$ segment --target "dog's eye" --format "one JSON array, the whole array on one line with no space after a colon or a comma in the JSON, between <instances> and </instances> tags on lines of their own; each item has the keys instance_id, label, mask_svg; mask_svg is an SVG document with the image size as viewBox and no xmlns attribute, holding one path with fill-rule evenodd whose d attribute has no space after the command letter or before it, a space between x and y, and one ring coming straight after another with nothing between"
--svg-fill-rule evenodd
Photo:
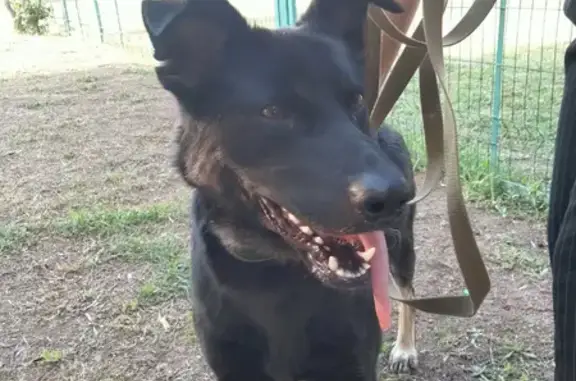
<instances>
[{"instance_id":1,"label":"dog's eye","mask_svg":"<svg viewBox=\"0 0 576 381\"><path fill-rule=\"evenodd\" d=\"M355 95L354 104L357 108L360 108L364 106L364 98L362 94L359 93Z\"/></svg>"},{"instance_id":2,"label":"dog's eye","mask_svg":"<svg viewBox=\"0 0 576 381\"><path fill-rule=\"evenodd\" d=\"M364 98L362 94L360 93L352 93L347 96L347 102L346 102L348 106L352 112L356 112L360 110L364 105Z\"/></svg>"},{"instance_id":3,"label":"dog's eye","mask_svg":"<svg viewBox=\"0 0 576 381\"><path fill-rule=\"evenodd\" d=\"M261 112L262 116L269 119L281 119L285 118L285 114L281 108L275 105L269 105L265 107L264 107Z\"/></svg>"}]
</instances>

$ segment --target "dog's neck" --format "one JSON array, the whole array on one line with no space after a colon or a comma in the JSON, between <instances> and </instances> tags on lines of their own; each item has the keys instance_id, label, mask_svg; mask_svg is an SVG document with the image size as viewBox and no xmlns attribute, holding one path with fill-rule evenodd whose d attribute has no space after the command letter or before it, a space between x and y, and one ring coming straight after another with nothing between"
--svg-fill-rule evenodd
<instances>
[{"instance_id":1,"label":"dog's neck","mask_svg":"<svg viewBox=\"0 0 576 381\"><path fill-rule=\"evenodd\" d=\"M245 213L231 212L224 206L219 204L218 201L208 196L198 189L194 189L192 193L191 206L191 217L201 232L206 232L218 239L220 244L232 255L238 259L247 262L275 261L284 263L290 258L295 258L295 250L291 247L279 236L265 227L256 215L250 215L249 210Z\"/></svg>"}]
</instances>

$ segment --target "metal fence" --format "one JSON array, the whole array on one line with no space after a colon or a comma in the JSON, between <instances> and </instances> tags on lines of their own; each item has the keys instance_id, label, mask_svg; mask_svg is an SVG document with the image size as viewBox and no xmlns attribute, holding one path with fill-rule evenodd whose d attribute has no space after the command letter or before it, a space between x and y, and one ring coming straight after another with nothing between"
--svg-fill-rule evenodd
<instances>
[{"instance_id":1,"label":"metal fence","mask_svg":"<svg viewBox=\"0 0 576 381\"><path fill-rule=\"evenodd\" d=\"M458 123L463 177L472 196L487 199L507 199L505 205L543 211L547 204L552 157L559 106L563 89L563 64L564 52L576 30L563 14L562 7L563 0L500 0L481 27L468 39L456 46L446 50L449 85ZM398 103L389 121L402 130L421 164L424 160L423 136L420 131L418 83L414 81ZM450 1L445 20L447 29L458 21L469 8L471 1Z\"/></svg>"},{"instance_id":2,"label":"metal fence","mask_svg":"<svg viewBox=\"0 0 576 381\"><path fill-rule=\"evenodd\" d=\"M545 207L551 167L552 151L563 84L563 52L576 30L562 13L562 0L500 0L481 27L469 38L457 46L446 49L449 83L459 127L463 176L470 194L492 199L502 198L537 209ZM140 20L140 0L51 0L55 17L55 27L59 33L118 45L149 55L150 46ZM413 153L417 165L422 166L425 160L416 77L396 106L388 121L403 133ZM276 0L230 0L254 24L274 28L279 22ZM450 0L445 17L447 30L457 22L469 8L472 0ZM295 0L298 15L305 9L310 0Z\"/></svg>"}]
</instances>

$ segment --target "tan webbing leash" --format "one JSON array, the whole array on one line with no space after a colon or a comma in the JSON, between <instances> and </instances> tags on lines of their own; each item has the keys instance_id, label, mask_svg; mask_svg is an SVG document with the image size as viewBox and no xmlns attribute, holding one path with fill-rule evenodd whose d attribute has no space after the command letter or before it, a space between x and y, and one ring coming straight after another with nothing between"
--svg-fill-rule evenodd
<instances>
[{"instance_id":1,"label":"tan webbing leash","mask_svg":"<svg viewBox=\"0 0 576 381\"><path fill-rule=\"evenodd\" d=\"M383 10L375 6L369 6L366 36L367 51L366 64L366 101L371 110L371 125L377 129L388 115L418 68L423 123L428 160L425 179L412 203L420 201L436 188L444 174L446 186L448 215L456 257L469 295L461 295L404 299L395 284L390 284L390 298L408 304L422 311L436 314L469 317L474 316L490 290L490 279L472 230L461 189L459 168L458 145L455 117L446 84L446 74L444 64L443 48L457 44L466 38L481 24L495 4L496 0L476 0L458 24L446 35L442 37L443 15L448 0L422 0L423 18L411 36L406 35L396 28ZM389 74L381 84L379 74L380 30L406 45ZM443 93L443 103L439 92Z\"/></svg>"}]
</instances>

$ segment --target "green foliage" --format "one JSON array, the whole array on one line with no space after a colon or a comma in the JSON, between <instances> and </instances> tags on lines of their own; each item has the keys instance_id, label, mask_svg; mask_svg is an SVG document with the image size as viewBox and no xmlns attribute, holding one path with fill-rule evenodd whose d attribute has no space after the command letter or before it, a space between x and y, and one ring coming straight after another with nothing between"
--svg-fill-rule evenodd
<instances>
[{"instance_id":1,"label":"green foliage","mask_svg":"<svg viewBox=\"0 0 576 381\"><path fill-rule=\"evenodd\" d=\"M10 0L15 14L14 19L14 28L18 33L34 35L43 35L48 32L49 24L49 20L52 15L52 7L43 0Z\"/></svg>"}]
</instances>

